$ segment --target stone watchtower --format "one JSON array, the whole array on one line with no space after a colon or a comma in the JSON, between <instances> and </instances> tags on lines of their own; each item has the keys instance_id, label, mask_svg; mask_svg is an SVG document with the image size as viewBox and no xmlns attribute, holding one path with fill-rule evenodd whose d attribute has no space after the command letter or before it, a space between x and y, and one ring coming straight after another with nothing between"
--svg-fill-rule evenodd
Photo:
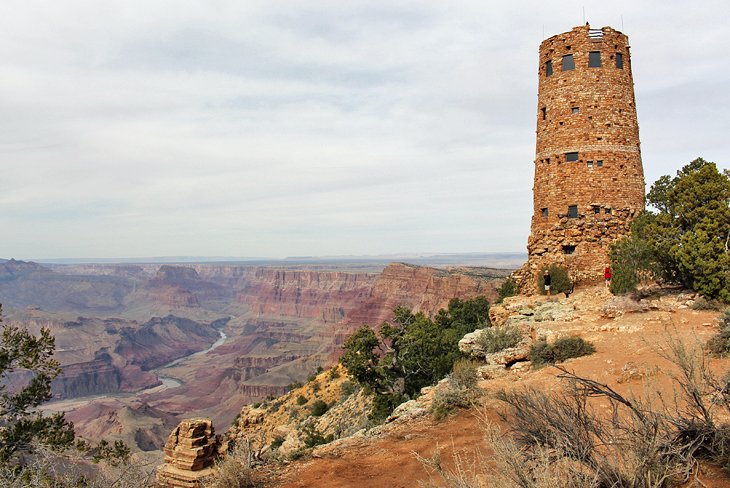
<instances>
[{"instance_id":1,"label":"stone watchtower","mask_svg":"<svg viewBox=\"0 0 730 488\"><path fill-rule=\"evenodd\" d=\"M628 232L631 219L644 208L644 182L628 40L627 36L609 27L593 29L587 24L542 41L539 52L539 77L534 184L534 209L528 246L528 262L521 272L522 288L526 291L535 291L537 274L552 263L567 267L576 283L594 283L603 279L603 270L608 261L609 245Z\"/></svg>"}]
</instances>

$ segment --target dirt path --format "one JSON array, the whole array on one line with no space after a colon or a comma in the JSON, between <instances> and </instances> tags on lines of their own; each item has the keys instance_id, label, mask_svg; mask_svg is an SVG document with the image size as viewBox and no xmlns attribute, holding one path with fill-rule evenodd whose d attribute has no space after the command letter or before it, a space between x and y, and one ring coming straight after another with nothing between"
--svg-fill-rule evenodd
<instances>
[{"instance_id":1,"label":"dirt path","mask_svg":"<svg viewBox=\"0 0 730 488\"><path fill-rule=\"evenodd\" d=\"M301 463L295 463L285 472L276 485L282 488L302 488L306 487L335 488L387 487L402 488L417 486L417 480L428 480L428 472L416 458L415 452L424 457L430 457L438 447L442 449L441 456L447 466L451 464L452 455L455 451L469 453L473 452L474 447L482 444L483 435L474 416L469 411L462 411L457 415L438 423L426 418L399 426L382 439L364 440L341 450L335 454Z\"/></svg>"}]
</instances>

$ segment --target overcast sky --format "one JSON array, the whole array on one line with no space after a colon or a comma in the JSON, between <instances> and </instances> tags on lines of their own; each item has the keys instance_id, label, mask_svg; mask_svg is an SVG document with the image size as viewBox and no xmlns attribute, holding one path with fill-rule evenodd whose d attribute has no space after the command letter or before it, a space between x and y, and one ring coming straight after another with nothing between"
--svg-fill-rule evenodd
<instances>
[{"instance_id":1,"label":"overcast sky","mask_svg":"<svg viewBox=\"0 0 730 488\"><path fill-rule=\"evenodd\" d=\"M730 3L662 1L462 1L203 1L1 0L0 11L0 258L181 256L185 255L264 256L372 254L414 252L459 252L524 251L530 226L537 95L538 46L542 39L583 23L583 11L593 27L611 25L630 36L644 168L648 184L700 155L726 169L730 160Z\"/></svg>"}]
</instances>

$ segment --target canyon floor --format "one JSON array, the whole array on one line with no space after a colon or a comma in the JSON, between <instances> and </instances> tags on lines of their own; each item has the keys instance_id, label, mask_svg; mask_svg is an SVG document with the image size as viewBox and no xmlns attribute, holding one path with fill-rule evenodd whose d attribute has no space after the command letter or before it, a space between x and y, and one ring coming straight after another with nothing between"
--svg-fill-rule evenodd
<instances>
[{"instance_id":1,"label":"canyon floor","mask_svg":"<svg viewBox=\"0 0 730 488\"><path fill-rule=\"evenodd\" d=\"M485 440L480 411L491 421L501 425L503 431L508 430L498 415L506 407L493 396L498 390L529 387L552 391L559 389L565 381L558 377L559 371L551 366L529 371L512 371L497 379L480 381L479 385L484 394L479 408L460 411L439 423L426 415L415 418L397 419L374 433L341 440L315 449L312 458L293 462L277 471L270 481L271 486L283 488L302 488L306 487L335 488L371 486L376 487L411 487L429 481L431 474L416 457L430 458L437 449L445 465L453 467L455 453L467 469L484 472L477 460L480 453L488 458L489 448ZM639 305L627 299L612 297L602 286L579 290L567 300L563 296L551 299L543 297L524 298L513 309L535 306L551 301L568 312L534 324L541 334L578 335L594 343L597 351L591 355L566 361L563 366L581 376L605 383L623 395L640 395L648 389L672 393L672 375L676 368L665 356L670 341L680 341L688 347L699 347L717 332L719 312L693 310L683 303L684 297L675 295L657 298ZM702 466L698 479L701 483L686 486L730 487L730 476L709 466ZM710 368L717 373L730 371L730 359L711 359Z\"/></svg>"}]
</instances>

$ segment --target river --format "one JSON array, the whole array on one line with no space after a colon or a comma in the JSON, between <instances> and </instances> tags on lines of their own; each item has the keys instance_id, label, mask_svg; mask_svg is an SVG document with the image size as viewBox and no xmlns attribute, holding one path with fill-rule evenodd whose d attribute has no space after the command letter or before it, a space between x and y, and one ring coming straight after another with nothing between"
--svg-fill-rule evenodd
<instances>
[{"instance_id":1,"label":"river","mask_svg":"<svg viewBox=\"0 0 730 488\"><path fill-rule=\"evenodd\" d=\"M223 331L219 331L220 337L208 348L177 359L169 363L149 371L155 373L162 384L137 391L132 393L126 392L93 395L48 402L39 407L39 410L55 412L60 411L66 411L78 408L96 399L114 399L129 398L145 394L157 393L163 391L179 387L183 384L178 379L160 374L162 370L179 364L193 358L207 354L225 343L228 337Z\"/></svg>"}]
</instances>

